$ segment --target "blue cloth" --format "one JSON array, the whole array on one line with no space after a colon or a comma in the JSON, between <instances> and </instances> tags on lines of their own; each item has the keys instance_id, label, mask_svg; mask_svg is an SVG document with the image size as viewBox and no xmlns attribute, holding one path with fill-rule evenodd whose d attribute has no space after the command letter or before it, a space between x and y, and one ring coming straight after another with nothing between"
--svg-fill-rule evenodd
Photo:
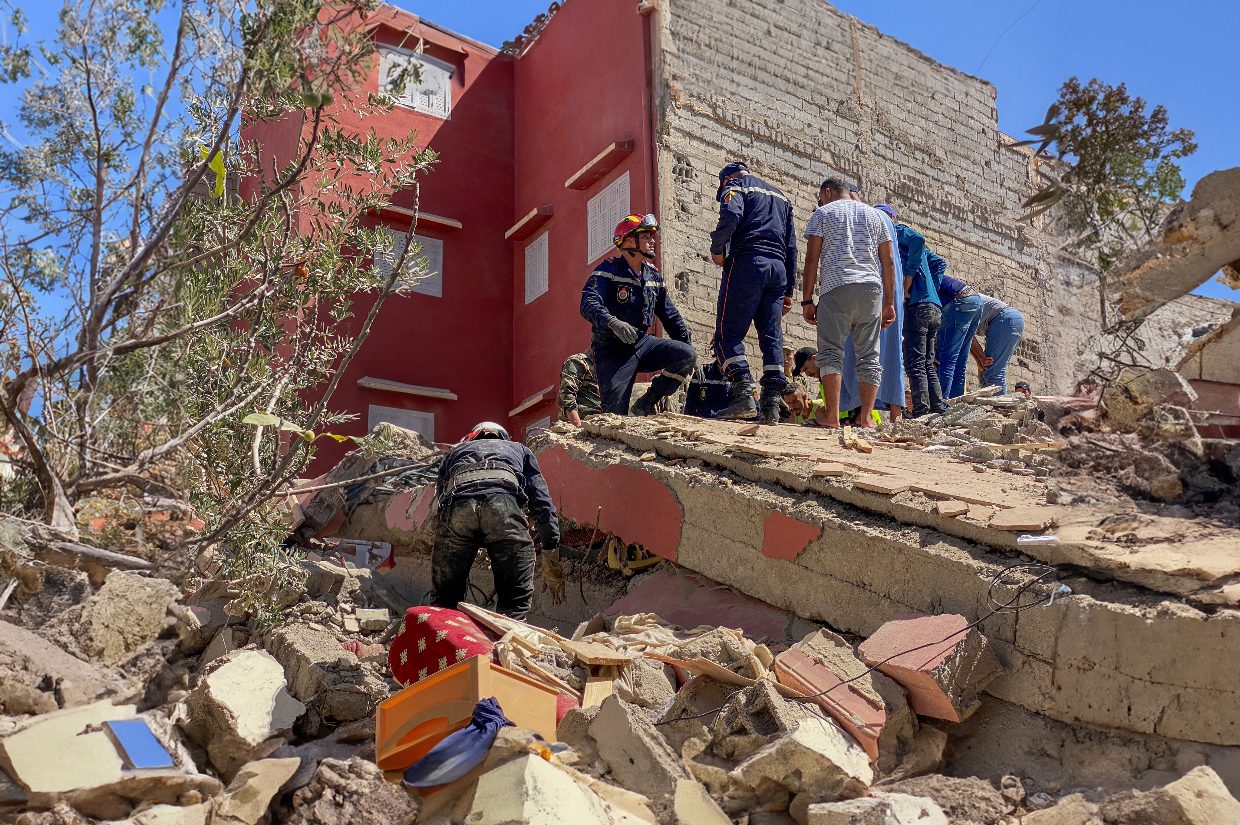
<instances>
[{"instance_id":1,"label":"blue cloth","mask_svg":"<svg viewBox=\"0 0 1240 825\"><path fill-rule=\"evenodd\" d=\"M964 393L965 377L971 343L981 320L982 308L982 298L976 294L963 298L959 298L943 305L942 320L937 342L939 364L938 373L944 399L958 397Z\"/></svg>"},{"instance_id":2,"label":"blue cloth","mask_svg":"<svg viewBox=\"0 0 1240 825\"><path fill-rule=\"evenodd\" d=\"M904 319L904 273L900 256L893 253L894 271L894 294L896 321L889 327L879 332L879 355L882 372L878 389L876 406L905 406L905 381L902 332ZM850 335L846 341L841 376L840 411L847 411L860 407L861 403L854 344ZM880 212L893 238L896 238L896 228L885 212Z\"/></svg>"},{"instance_id":3,"label":"blue cloth","mask_svg":"<svg viewBox=\"0 0 1240 825\"><path fill-rule=\"evenodd\" d=\"M711 253L734 259L749 255L759 255L781 261L785 278L783 294L790 296L795 292L798 254L796 233L793 222L791 202L784 193L755 176L748 174L725 183L720 193L720 213L716 229L711 234Z\"/></svg>"},{"instance_id":4,"label":"blue cloth","mask_svg":"<svg viewBox=\"0 0 1240 825\"><path fill-rule=\"evenodd\" d=\"M514 725L505 717L495 697L479 700L475 707L470 724L464 728L451 734L441 741L424 757L405 771L403 780L405 785L412 788L423 788L444 785L460 779L485 760L501 727Z\"/></svg>"},{"instance_id":5,"label":"blue cloth","mask_svg":"<svg viewBox=\"0 0 1240 825\"><path fill-rule=\"evenodd\" d=\"M730 401L729 392L730 386L716 363L710 363L702 371L702 376L693 378L688 385L685 410L685 414L705 418L717 418L720 413L729 406Z\"/></svg>"},{"instance_id":6,"label":"blue cloth","mask_svg":"<svg viewBox=\"0 0 1240 825\"><path fill-rule=\"evenodd\" d=\"M608 331L604 335L596 332L592 340L603 411L623 415L629 412L633 385L638 372L657 372L651 382L650 390L656 399L671 395L687 380L696 365L697 353L689 343L642 334L633 345L624 344Z\"/></svg>"},{"instance_id":7,"label":"blue cloth","mask_svg":"<svg viewBox=\"0 0 1240 825\"><path fill-rule=\"evenodd\" d=\"M659 270L648 262L643 261L641 275L635 273L622 256L616 256L601 262L587 280L582 291L580 313L592 326L594 338L618 344L623 344L606 325L615 318L634 326L641 337L645 335L656 317L661 321L672 339L689 344L691 339L687 325L671 300Z\"/></svg>"},{"instance_id":8,"label":"blue cloth","mask_svg":"<svg viewBox=\"0 0 1240 825\"><path fill-rule=\"evenodd\" d=\"M990 366L983 371L981 378L981 386L999 386L1003 394L1007 394L1006 371L1009 362L1023 334L1024 328L1024 317L1016 308L1005 307L990 322L985 334L985 355L993 360Z\"/></svg>"},{"instance_id":9,"label":"blue cloth","mask_svg":"<svg viewBox=\"0 0 1240 825\"><path fill-rule=\"evenodd\" d=\"M449 501L441 501L441 508L446 508L450 501L460 498L483 498L497 494L511 494L521 507L528 503L538 527L543 548L559 546L559 532L556 511L536 458L526 445L510 441L491 438L482 438L456 445L440 463L436 485L437 494L442 496L450 479L459 471L487 463L510 470L520 484L516 489L505 481L487 479L470 482L454 487Z\"/></svg>"},{"instance_id":10,"label":"blue cloth","mask_svg":"<svg viewBox=\"0 0 1240 825\"><path fill-rule=\"evenodd\" d=\"M924 236L920 233L903 224L896 224L895 232L904 278L912 278L906 300L910 306L922 303L931 303L941 307L939 296L931 271L928 255L934 253L929 253Z\"/></svg>"},{"instance_id":11,"label":"blue cloth","mask_svg":"<svg viewBox=\"0 0 1240 825\"><path fill-rule=\"evenodd\" d=\"M786 384L783 368L782 310L785 292L786 275L782 259L759 254L743 254L726 259L717 302L716 329L711 344L712 353L729 381L750 380L752 375L745 351L744 341L752 324L756 327L763 363L761 377L763 385L780 392Z\"/></svg>"}]
</instances>

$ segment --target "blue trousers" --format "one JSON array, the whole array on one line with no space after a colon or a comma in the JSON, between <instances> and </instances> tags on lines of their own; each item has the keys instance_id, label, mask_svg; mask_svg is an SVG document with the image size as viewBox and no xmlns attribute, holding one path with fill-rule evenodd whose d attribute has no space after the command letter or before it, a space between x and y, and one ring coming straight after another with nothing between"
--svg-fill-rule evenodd
<instances>
[{"instance_id":1,"label":"blue trousers","mask_svg":"<svg viewBox=\"0 0 1240 825\"><path fill-rule=\"evenodd\" d=\"M760 255L740 255L726 259L718 297L716 330L710 347L727 379L732 382L753 379L745 353L744 342L751 325L756 325L763 366L761 382L764 387L781 393L786 384L783 368L782 308L786 289L786 273L783 260Z\"/></svg>"},{"instance_id":2,"label":"blue trousers","mask_svg":"<svg viewBox=\"0 0 1240 825\"><path fill-rule=\"evenodd\" d=\"M982 387L996 385L1000 387L1002 393L1007 394L1006 370L1013 353L1023 334L1024 328L1024 317L1016 308L1008 307L992 319L987 329L985 341L985 355L993 360L991 365L985 369L981 377Z\"/></svg>"},{"instance_id":3,"label":"blue trousers","mask_svg":"<svg viewBox=\"0 0 1240 825\"><path fill-rule=\"evenodd\" d=\"M965 377L971 343L981 320L982 302L980 296L973 295L949 302L943 309L937 343L939 363L938 372L943 398L948 399L964 395Z\"/></svg>"},{"instance_id":4,"label":"blue trousers","mask_svg":"<svg viewBox=\"0 0 1240 825\"><path fill-rule=\"evenodd\" d=\"M625 345L609 335L607 340L595 335L592 344L596 361L597 375L604 412L625 415L629 412L632 389L638 372L657 372L651 383L650 391L656 399L673 394L693 371L697 360L697 353L690 344L642 333L634 345Z\"/></svg>"}]
</instances>

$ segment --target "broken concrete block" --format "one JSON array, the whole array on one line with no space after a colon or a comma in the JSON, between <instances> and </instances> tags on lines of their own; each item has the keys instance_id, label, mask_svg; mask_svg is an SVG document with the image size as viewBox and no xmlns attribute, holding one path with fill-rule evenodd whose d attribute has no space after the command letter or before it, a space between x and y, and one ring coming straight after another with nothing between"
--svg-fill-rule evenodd
<instances>
[{"instance_id":1,"label":"broken concrete block","mask_svg":"<svg viewBox=\"0 0 1240 825\"><path fill-rule=\"evenodd\" d=\"M916 719L900 685L880 673L871 671L845 639L827 630L822 630L806 637L776 659L775 670L780 682L807 695L826 693L811 700L854 736L874 761L880 773L887 773L894 769L905 747L912 739L917 729Z\"/></svg>"},{"instance_id":2,"label":"broken concrete block","mask_svg":"<svg viewBox=\"0 0 1240 825\"><path fill-rule=\"evenodd\" d=\"M153 641L165 630L169 607L177 600L179 593L175 585L165 580L148 578L134 573L117 570L108 575L101 589L81 605L72 609L43 628L45 636L58 639L63 632L86 660L107 665L118 664L128 659L141 648Z\"/></svg>"},{"instance_id":3,"label":"broken concrete block","mask_svg":"<svg viewBox=\"0 0 1240 825\"><path fill-rule=\"evenodd\" d=\"M1219 776L1212 768L1201 766L1194 769L1180 779L1165 786L1148 792L1127 791L1108 798L1100 806L1101 818L1109 824L1120 825L1208 825L1215 823L1240 822L1240 802L1229 792Z\"/></svg>"},{"instance_id":4,"label":"broken concrete block","mask_svg":"<svg viewBox=\"0 0 1240 825\"><path fill-rule=\"evenodd\" d=\"M652 798L671 797L675 792L677 780L690 778L687 767L652 723L637 707L624 702L614 695L604 700L589 727L589 733L597 745L600 756L608 765L620 785Z\"/></svg>"},{"instance_id":5,"label":"broken concrete block","mask_svg":"<svg viewBox=\"0 0 1240 825\"><path fill-rule=\"evenodd\" d=\"M792 733L802 720L817 715L808 706L790 701L781 696L769 682L764 681L732 694L722 707L711 728L713 751L720 757L730 760L742 760L780 736Z\"/></svg>"},{"instance_id":6,"label":"broken concrete block","mask_svg":"<svg viewBox=\"0 0 1240 825\"><path fill-rule=\"evenodd\" d=\"M799 722L795 730L763 748L735 767L729 777L738 784L757 789L766 781L775 783L794 794L810 790L823 799L845 799L863 795L874 778L868 755L857 743L833 722L813 716Z\"/></svg>"},{"instance_id":7,"label":"broken concrete block","mask_svg":"<svg viewBox=\"0 0 1240 825\"><path fill-rule=\"evenodd\" d=\"M304 625L290 625L276 629L265 640L265 647L283 666L290 693L316 710L324 719L340 722L354 721L370 714L375 703L388 695L388 685L378 676L376 668L367 665L345 650L333 634Z\"/></svg>"},{"instance_id":8,"label":"broken concrete block","mask_svg":"<svg viewBox=\"0 0 1240 825\"><path fill-rule=\"evenodd\" d=\"M947 817L941 808L932 800L898 793L877 793L873 796L838 802L813 804L807 808L806 825L948 825Z\"/></svg>"},{"instance_id":9,"label":"broken concrete block","mask_svg":"<svg viewBox=\"0 0 1240 825\"><path fill-rule=\"evenodd\" d=\"M223 776L231 777L238 768L257 757L271 752L279 743L270 741L287 733L307 707L288 693L284 670L277 660L265 651L241 650L230 654L206 674L186 699L187 719L183 726L188 734L206 748L212 763Z\"/></svg>"},{"instance_id":10,"label":"broken concrete block","mask_svg":"<svg viewBox=\"0 0 1240 825\"><path fill-rule=\"evenodd\" d=\"M1002 673L1002 668L985 637L958 614L937 615L898 619L886 623L860 645L859 652L863 660L900 684L907 691L909 703L917 714L959 723L976 708L978 692Z\"/></svg>"},{"instance_id":11,"label":"broken concrete block","mask_svg":"<svg viewBox=\"0 0 1240 825\"><path fill-rule=\"evenodd\" d=\"M385 608L374 609L358 608L355 612L355 616L363 631L370 632L378 632L386 630L391 622L390 612Z\"/></svg>"},{"instance_id":12,"label":"broken concrete block","mask_svg":"<svg viewBox=\"0 0 1240 825\"><path fill-rule=\"evenodd\" d=\"M1124 432L1140 432L1156 406L1169 405L1189 408L1193 407L1198 397L1196 392L1180 374L1170 369L1153 369L1142 367L1126 367L1103 390L1102 405L1106 412L1107 423L1114 429Z\"/></svg>"},{"instance_id":13,"label":"broken concrete block","mask_svg":"<svg viewBox=\"0 0 1240 825\"><path fill-rule=\"evenodd\" d=\"M710 796L702 785L692 779L684 779L677 782L673 803L673 809L676 825L730 825L731 821L718 805Z\"/></svg>"},{"instance_id":14,"label":"broken concrete block","mask_svg":"<svg viewBox=\"0 0 1240 825\"><path fill-rule=\"evenodd\" d=\"M625 811L611 808L592 790L568 772L534 755L526 755L488 772L479 778L472 805L465 820L470 825L509 825L514 822L530 825L562 825L568 821L582 825L644 825L648 822Z\"/></svg>"},{"instance_id":15,"label":"broken concrete block","mask_svg":"<svg viewBox=\"0 0 1240 825\"><path fill-rule=\"evenodd\" d=\"M897 766L884 778L884 782L904 779L936 772L942 766L948 738L947 733L937 728L924 725L919 727L912 740L904 745L904 752Z\"/></svg>"},{"instance_id":16,"label":"broken concrete block","mask_svg":"<svg viewBox=\"0 0 1240 825\"><path fill-rule=\"evenodd\" d=\"M20 685L42 692L42 686L49 686L54 701L58 695L64 707L76 707L121 690L120 680L71 655L45 638L16 625L0 621L0 684L7 687ZM6 710L11 716L15 710Z\"/></svg>"},{"instance_id":17,"label":"broken concrete block","mask_svg":"<svg viewBox=\"0 0 1240 825\"><path fill-rule=\"evenodd\" d=\"M890 794L896 793L933 800L953 823L996 823L1012 810L1013 806L987 781L977 778L958 778L939 775L929 775L884 785L883 792Z\"/></svg>"},{"instance_id":18,"label":"broken concrete block","mask_svg":"<svg viewBox=\"0 0 1240 825\"><path fill-rule=\"evenodd\" d=\"M256 825L265 818L271 802L298 768L299 759L264 759L247 764L239 770L236 777L223 793L205 802L189 805L158 805L146 808L125 820L109 823L109 825L226 825Z\"/></svg>"},{"instance_id":19,"label":"broken concrete block","mask_svg":"<svg viewBox=\"0 0 1240 825\"><path fill-rule=\"evenodd\" d=\"M1063 798L1050 807L1030 813L1021 818L1021 825L1099 825L1102 821L1099 816L1099 806L1089 801L1080 794L1074 794Z\"/></svg>"},{"instance_id":20,"label":"broken concrete block","mask_svg":"<svg viewBox=\"0 0 1240 825\"><path fill-rule=\"evenodd\" d=\"M204 669L210 663L221 657L230 653L239 647L234 629L230 627L221 627L203 651L199 659L199 668Z\"/></svg>"},{"instance_id":21,"label":"broken concrete block","mask_svg":"<svg viewBox=\"0 0 1240 825\"><path fill-rule=\"evenodd\" d=\"M623 669L619 678L615 680L615 692L622 700L646 709L661 708L674 699L676 692L668 666L651 659L643 657L634 660Z\"/></svg>"},{"instance_id":22,"label":"broken concrete block","mask_svg":"<svg viewBox=\"0 0 1240 825\"><path fill-rule=\"evenodd\" d=\"M371 825L405 825L417 814L417 803L404 789L387 781L382 772L373 762L356 757L347 760L323 759L308 785L297 790L293 797L292 812L284 821L285 825L338 825L343 822Z\"/></svg>"},{"instance_id":23,"label":"broken concrete block","mask_svg":"<svg viewBox=\"0 0 1240 825\"><path fill-rule=\"evenodd\" d=\"M43 808L63 801L86 815L103 819L117 819L128 815L137 802L176 804L186 794L195 793L210 797L220 791L219 780L194 772L193 765L185 765L185 769L126 771L121 755L103 728L103 722L136 717L136 707L132 705L115 706L104 700L87 706L58 711L35 718L20 730L0 740L0 765L26 793L31 807Z\"/></svg>"},{"instance_id":24,"label":"broken concrete block","mask_svg":"<svg viewBox=\"0 0 1240 825\"><path fill-rule=\"evenodd\" d=\"M676 647L670 655L675 658L689 660L700 657L716 663L731 671L752 679L760 678L766 670L751 651L752 645L737 631L724 628L717 628L692 639Z\"/></svg>"}]
</instances>

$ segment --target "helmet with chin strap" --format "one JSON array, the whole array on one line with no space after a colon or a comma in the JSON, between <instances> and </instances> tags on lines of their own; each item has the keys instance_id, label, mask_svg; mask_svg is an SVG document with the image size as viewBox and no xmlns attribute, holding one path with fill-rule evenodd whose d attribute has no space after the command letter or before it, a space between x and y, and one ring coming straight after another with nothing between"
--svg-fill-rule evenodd
<instances>
[{"instance_id":1,"label":"helmet with chin strap","mask_svg":"<svg viewBox=\"0 0 1240 825\"><path fill-rule=\"evenodd\" d=\"M658 232L658 223L656 217L652 214L641 215L631 214L621 220L614 232L613 241L616 248L623 252L630 251L651 259L655 257L653 253L644 252L639 249L626 250L623 246L624 241L631 236L636 237L639 233Z\"/></svg>"},{"instance_id":2,"label":"helmet with chin strap","mask_svg":"<svg viewBox=\"0 0 1240 825\"><path fill-rule=\"evenodd\" d=\"M476 424L472 431L462 441L472 441L481 438L494 438L504 440L511 440L509 434L505 428L495 422L486 421Z\"/></svg>"}]
</instances>

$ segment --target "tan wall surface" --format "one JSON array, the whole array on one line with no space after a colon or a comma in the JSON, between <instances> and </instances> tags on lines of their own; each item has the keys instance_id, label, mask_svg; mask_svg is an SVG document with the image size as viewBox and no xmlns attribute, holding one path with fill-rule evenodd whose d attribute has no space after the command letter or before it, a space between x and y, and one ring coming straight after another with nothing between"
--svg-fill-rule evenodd
<instances>
[{"instance_id":1,"label":"tan wall surface","mask_svg":"<svg viewBox=\"0 0 1240 825\"><path fill-rule=\"evenodd\" d=\"M816 0L759 0L739 7L719 0L663 0L657 13L656 94L659 103L658 146L664 272L692 325L699 350L705 353L712 329L720 272L708 259L708 235L717 220L716 172L728 159L743 158L757 174L785 191L793 200L799 232L811 214L818 184L830 173L860 182L867 202L889 201L949 260L952 273L1019 308L1027 317L1026 337L1009 372L1009 380L1029 379L1040 391L1066 391L1096 363L1096 356L1084 356L1100 328L1096 278L1087 267L1055 251L1064 241L1016 220L1020 204L1041 177L1030 153L1005 147L1012 140L998 133L994 86L945 66ZM811 329L794 313L784 323L793 345L813 344Z\"/></svg>"}]
</instances>

